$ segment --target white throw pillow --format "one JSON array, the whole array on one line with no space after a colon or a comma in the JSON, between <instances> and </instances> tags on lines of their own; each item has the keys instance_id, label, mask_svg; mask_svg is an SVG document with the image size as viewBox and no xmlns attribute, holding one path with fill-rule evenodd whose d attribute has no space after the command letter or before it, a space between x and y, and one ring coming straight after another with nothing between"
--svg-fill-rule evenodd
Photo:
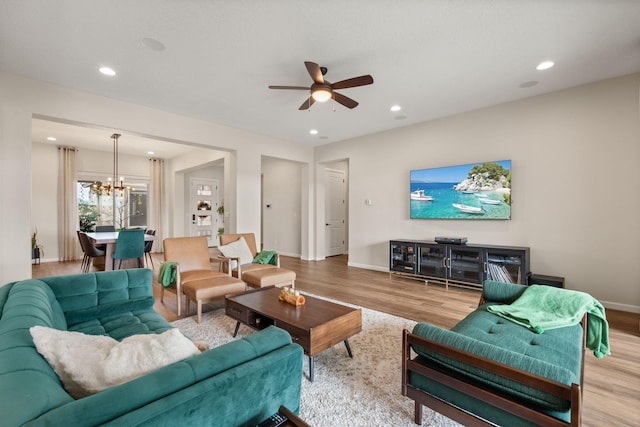
<instances>
[{"instance_id":1,"label":"white throw pillow","mask_svg":"<svg viewBox=\"0 0 640 427\"><path fill-rule=\"evenodd\" d=\"M254 257L249 248L244 237L240 237L237 241L232 242L226 245L219 246L218 250L219 249L225 257L230 258L240 258L240 265L248 264L252 262Z\"/></svg>"},{"instance_id":2,"label":"white throw pillow","mask_svg":"<svg viewBox=\"0 0 640 427\"><path fill-rule=\"evenodd\" d=\"M90 395L110 387L121 384L170 364L177 362L200 352L192 341L182 335L178 329L174 328L159 334L143 334L130 336L120 342L108 336L89 335L78 332L63 331L41 326L35 326L29 329L38 351L48 362L59 377L68 393L76 399Z\"/></svg>"}]
</instances>

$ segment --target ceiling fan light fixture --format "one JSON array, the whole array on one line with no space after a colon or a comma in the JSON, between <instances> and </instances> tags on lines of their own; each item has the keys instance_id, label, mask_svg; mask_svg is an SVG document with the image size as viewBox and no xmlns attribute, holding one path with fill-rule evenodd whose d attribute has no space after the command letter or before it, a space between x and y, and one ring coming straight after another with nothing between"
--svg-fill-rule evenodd
<instances>
[{"instance_id":1,"label":"ceiling fan light fixture","mask_svg":"<svg viewBox=\"0 0 640 427\"><path fill-rule=\"evenodd\" d=\"M325 102L330 99L332 98L332 93L329 89L324 87L319 87L321 88L316 88L312 90L311 95L316 102Z\"/></svg>"}]
</instances>

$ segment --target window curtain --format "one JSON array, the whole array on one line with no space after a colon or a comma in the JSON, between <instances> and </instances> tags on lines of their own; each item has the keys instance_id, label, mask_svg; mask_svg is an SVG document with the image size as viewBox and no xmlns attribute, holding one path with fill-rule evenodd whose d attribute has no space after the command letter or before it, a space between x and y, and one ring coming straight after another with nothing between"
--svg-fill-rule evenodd
<instances>
[{"instance_id":1,"label":"window curtain","mask_svg":"<svg viewBox=\"0 0 640 427\"><path fill-rule=\"evenodd\" d=\"M147 227L156 229L155 241L152 247L152 252L157 253L162 252L163 230L163 212L164 174L164 161L161 159L149 158L150 170L150 183L148 192L149 202L149 215Z\"/></svg>"},{"instance_id":2,"label":"window curtain","mask_svg":"<svg viewBox=\"0 0 640 427\"><path fill-rule=\"evenodd\" d=\"M59 172L58 195L58 232L59 260L64 261L75 260L80 249L76 232L79 226L79 221L77 197L76 182L76 148L70 147L58 147L59 155Z\"/></svg>"}]
</instances>

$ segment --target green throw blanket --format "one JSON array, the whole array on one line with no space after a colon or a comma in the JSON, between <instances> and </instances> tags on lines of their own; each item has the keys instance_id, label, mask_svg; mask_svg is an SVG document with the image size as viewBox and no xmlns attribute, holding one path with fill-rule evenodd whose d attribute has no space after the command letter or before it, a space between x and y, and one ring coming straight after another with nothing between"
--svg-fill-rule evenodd
<instances>
[{"instance_id":1,"label":"green throw blanket","mask_svg":"<svg viewBox=\"0 0 640 427\"><path fill-rule=\"evenodd\" d=\"M530 285L519 298L509 305L492 305L487 307L488 311L528 328L538 333L542 333L547 329L553 329L578 324L582 319L585 313L587 314L587 329L586 346L593 351L598 359L610 354L608 334L608 325L603 307L598 301L588 294L581 292L541 285Z\"/></svg>"},{"instance_id":2,"label":"green throw blanket","mask_svg":"<svg viewBox=\"0 0 640 427\"><path fill-rule=\"evenodd\" d=\"M158 276L158 281L163 287L167 287L173 285L176 281L177 271L174 267L179 264L176 262L165 262L161 264L160 270Z\"/></svg>"},{"instance_id":3,"label":"green throw blanket","mask_svg":"<svg viewBox=\"0 0 640 427\"><path fill-rule=\"evenodd\" d=\"M274 251L262 250L261 252L257 254L255 258L251 261L254 263L265 264L277 265L277 260L278 262L276 250Z\"/></svg>"}]
</instances>

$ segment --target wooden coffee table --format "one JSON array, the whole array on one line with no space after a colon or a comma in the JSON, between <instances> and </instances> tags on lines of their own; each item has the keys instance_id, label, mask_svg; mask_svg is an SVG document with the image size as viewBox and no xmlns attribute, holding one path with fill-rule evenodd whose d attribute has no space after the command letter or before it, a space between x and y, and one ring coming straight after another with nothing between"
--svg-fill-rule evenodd
<instances>
[{"instance_id":1,"label":"wooden coffee table","mask_svg":"<svg viewBox=\"0 0 640 427\"><path fill-rule=\"evenodd\" d=\"M293 341L301 346L309 357L309 380L314 381L314 359L317 354L343 341L349 357L353 356L348 339L362 330L362 320L361 309L353 308L305 295L305 304L297 307L277 299L281 289L274 286L225 297L225 314L237 321L234 338L241 323L258 330L274 325L287 331L291 336Z\"/></svg>"}]
</instances>

